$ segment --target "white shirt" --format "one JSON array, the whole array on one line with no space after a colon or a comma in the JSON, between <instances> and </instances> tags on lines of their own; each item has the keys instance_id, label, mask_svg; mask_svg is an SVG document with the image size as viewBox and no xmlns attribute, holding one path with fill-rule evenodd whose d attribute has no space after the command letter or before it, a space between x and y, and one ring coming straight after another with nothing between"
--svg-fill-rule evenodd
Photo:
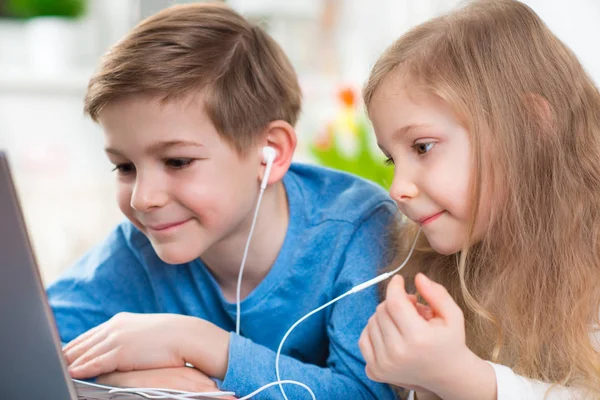
<instances>
[{"instance_id":1,"label":"white shirt","mask_svg":"<svg viewBox=\"0 0 600 400\"><path fill-rule=\"evenodd\" d=\"M512 369L506 366L493 363L488 361L488 362L494 369L496 375L497 391L497 400L573 400L585 398L576 389L547 383L523 377L514 373ZM415 400L415 395L412 390L409 395L408 400Z\"/></svg>"},{"instance_id":2,"label":"white shirt","mask_svg":"<svg viewBox=\"0 0 600 400\"><path fill-rule=\"evenodd\" d=\"M512 369L506 366L488 362L495 370L497 386L497 400L567 400L584 398L578 389L555 385L523 377L514 373Z\"/></svg>"}]
</instances>

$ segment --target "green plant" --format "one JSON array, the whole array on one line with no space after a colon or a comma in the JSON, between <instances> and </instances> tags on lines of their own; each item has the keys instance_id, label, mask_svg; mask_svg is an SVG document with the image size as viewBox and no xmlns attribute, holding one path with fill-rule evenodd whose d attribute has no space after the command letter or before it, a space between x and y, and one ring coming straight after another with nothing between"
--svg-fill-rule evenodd
<instances>
[{"instance_id":1,"label":"green plant","mask_svg":"<svg viewBox=\"0 0 600 400\"><path fill-rule=\"evenodd\" d=\"M373 135L371 127L365 115L356 111L356 105L354 93L351 89L344 89L338 94L343 105L339 115L328 125L323 134L318 137L309 147L310 152L319 164L332 168L348 172L373 181L386 189L390 187L393 177L393 168L385 164L383 155L374 155L372 141Z\"/></svg>"},{"instance_id":2,"label":"green plant","mask_svg":"<svg viewBox=\"0 0 600 400\"><path fill-rule=\"evenodd\" d=\"M7 0L6 5L6 10L9 15L20 18L30 18L42 16L57 16L71 18L76 18L81 16L86 12L87 0Z\"/></svg>"}]
</instances>

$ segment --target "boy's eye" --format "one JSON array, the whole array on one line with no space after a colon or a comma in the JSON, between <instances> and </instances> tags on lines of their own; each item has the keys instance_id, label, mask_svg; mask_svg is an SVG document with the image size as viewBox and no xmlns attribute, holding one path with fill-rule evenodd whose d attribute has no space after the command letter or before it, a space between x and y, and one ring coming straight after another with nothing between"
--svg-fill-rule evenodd
<instances>
[{"instance_id":1,"label":"boy's eye","mask_svg":"<svg viewBox=\"0 0 600 400\"><path fill-rule=\"evenodd\" d=\"M425 154L429 152L435 145L435 143L433 142L422 142L420 143L416 143L412 146L419 155Z\"/></svg>"},{"instance_id":2,"label":"boy's eye","mask_svg":"<svg viewBox=\"0 0 600 400\"><path fill-rule=\"evenodd\" d=\"M125 163L121 164L117 164L113 170L113 171L117 171L119 174L126 175L135 172L135 166L131 163Z\"/></svg>"},{"instance_id":3,"label":"boy's eye","mask_svg":"<svg viewBox=\"0 0 600 400\"><path fill-rule=\"evenodd\" d=\"M183 168L193 163L194 161L193 159L179 158L173 158L171 159L167 159L165 160L165 164L170 167L177 169Z\"/></svg>"}]
</instances>

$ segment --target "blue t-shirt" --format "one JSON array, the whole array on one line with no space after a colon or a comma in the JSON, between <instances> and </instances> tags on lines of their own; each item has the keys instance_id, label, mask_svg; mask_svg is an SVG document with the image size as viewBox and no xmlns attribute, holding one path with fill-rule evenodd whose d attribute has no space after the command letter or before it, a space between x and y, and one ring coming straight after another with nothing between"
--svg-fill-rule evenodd
<instances>
[{"instance_id":1,"label":"blue t-shirt","mask_svg":"<svg viewBox=\"0 0 600 400\"><path fill-rule=\"evenodd\" d=\"M398 208L383 190L371 183L347 174L314 166L293 164L283 180L289 203L290 220L284 243L274 264L264 279L241 304L241 336L230 333L229 364L220 388L243 396L276 379L275 358L280 341L292 324L307 313L376 275L385 263L388 226L393 222ZM176 266L166 264L157 255L147 238L129 222L122 222L105 241L82 258L48 289L48 295L63 342L68 342L120 312L145 313L176 313L205 319L228 331L235 331L236 304L225 300L216 281L200 259ZM365 373L365 363L358 347L359 336L378 305L377 288L371 287L363 291L346 297L301 323L286 340L280 360L281 378L299 381L308 385L319 399L394 399L395 395L389 386L369 380ZM309 393L300 387L284 385L289 400L310 398ZM257 399L282 399L278 386L273 386L256 395Z\"/></svg>"}]
</instances>

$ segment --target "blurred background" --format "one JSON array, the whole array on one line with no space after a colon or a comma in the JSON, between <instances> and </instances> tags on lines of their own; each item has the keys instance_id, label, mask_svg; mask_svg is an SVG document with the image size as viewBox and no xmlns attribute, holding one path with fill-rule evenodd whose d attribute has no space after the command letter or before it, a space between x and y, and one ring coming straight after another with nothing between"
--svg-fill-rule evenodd
<instances>
[{"instance_id":1,"label":"blurred background","mask_svg":"<svg viewBox=\"0 0 600 400\"><path fill-rule=\"evenodd\" d=\"M0 0L0 148L8 151L27 222L45 283L50 283L66 268L107 234L122 218L114 199L114 176L103 152L103 140L100 128L82 114L82 101L88 80L103 53L143 18L173 4L192 2L178 0ZM362 124L362 109L357 95L376 58L391 41L412 26L457 6L457 0L228 0L228 4L250 19L260 23L281 45L292 61L299 75L304 95L303 113L297 128L299 138L298 161L336 164L346 169L343 158L332 162L330 151L334 138L346 154L351 154L369 127ZM600 0L526 0L530 5L577 55L594 80L600 83L600 56L596 38L600 37ZM374 151L364 162L373 163L374 179L384 186L389 182L391 170L382 168L381 157Z\"/></svg>"}]
</instances>

